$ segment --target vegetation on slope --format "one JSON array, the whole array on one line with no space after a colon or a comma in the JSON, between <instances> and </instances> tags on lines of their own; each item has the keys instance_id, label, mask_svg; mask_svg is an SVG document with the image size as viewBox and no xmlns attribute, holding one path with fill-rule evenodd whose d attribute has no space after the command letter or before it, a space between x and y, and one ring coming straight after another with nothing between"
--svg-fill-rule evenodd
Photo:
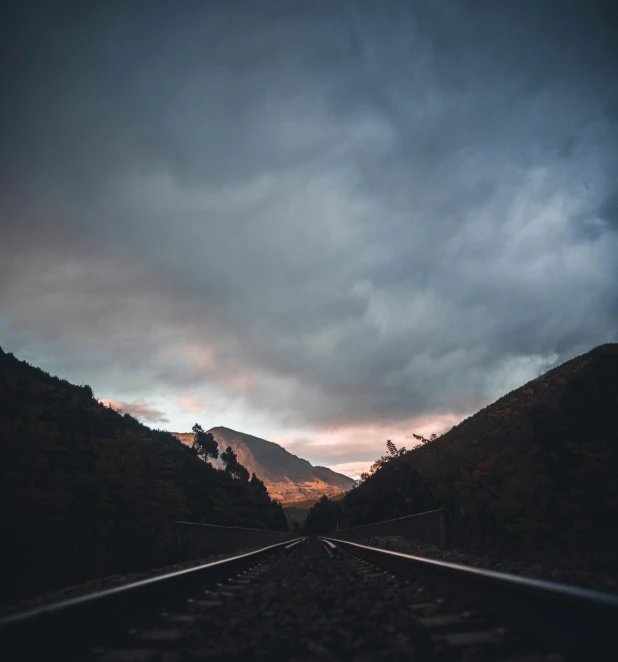
<instances>
[{"instance_id":1,"label":"vegetation on slope","mask_svg":"<svg viewBox=\"0 0 618 662\"><path fill-rule=\"evenodd\" d=\"M339 474L325 467L313 466L306 460L298 457L277 444L248 434L222 427L213 427L209 431L220 446L233 448L241 463L265 482L271 494L276 495L284 504L293 505L312 498L315 502L322 494L334 495L352 487L355 481L344 475Z\"/></svg>"},{"instance_id":2,"label":"vegetation on slope","mask_svg":"<svg viewBox=\"0 0 618 662\"><path fill-rule=\"evenodd\" d=\"M608 558L618 550L618 532L614 524L618 519L618 428L615 421L618 408L618 345L605 345L558 367L498 400L438 438L397 456L383 456L376 471L343 499L340 514L348 527L412 514L444 505L448 511L455 542L468 546L483 545L553 547L582 558L601 553Z\"/></svg>"},{"instance_id":3,"label":"vegetation on slope","mask_svg":"<svg viewBox=\"0 0 618 662\"><path fill-rule=\"evenodd\" d=\"M290 525L290 530L299 531L303 529L307 517L313 506L317 504L320 499L316 497L300 501L294 502L289 504L283 503L283 508ZM341 492L326 498L324 494L321 499L327 498L329 502L338 502L344 498L347 492Z\"/></svg>"},{"instance_id":4,"label":"vegetation on slope","mask_svg":"<svg viewBox=\"0 0 618 662\"><path fill-rule=\"evenodd\" d=\"M309 512L304 523L304 532L310 535L325 535L336 529L342 514L341 503L330 499L324 495L321 499L316 502Z\"/></svg>"},{"instance_id":5,"label":"vegetation on slope","mask_svg":"<svg viewBox=\"0 0 618 662\"><path fill-rule=\"evenodd\" d=\"M227 470L218 470L198 457L215 451L207 437L196 435L201 442L194 448L186 447L170 433L149 429L128 414L122 415L96 401L89 386L76 386L16 359L0 349L0 460L4 490L1 526L4 536L5 567L11 570L3 579L5 599L10 600L108 574L140 571L175 561L176 548L174 520L285 530L288 526L281 504L271 499L263 482L245 473L230 454Z\"/></svg>"}]
</instances>

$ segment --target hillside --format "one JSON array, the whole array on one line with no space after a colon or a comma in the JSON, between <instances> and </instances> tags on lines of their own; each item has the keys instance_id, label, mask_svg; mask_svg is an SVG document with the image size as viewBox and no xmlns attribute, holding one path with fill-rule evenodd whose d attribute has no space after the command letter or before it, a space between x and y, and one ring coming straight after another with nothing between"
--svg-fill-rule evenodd
<instances>
[{"instance_id":1,"label":"hillside","mask_svg":"<svg viewBox=\"0 0 618 662\"><path fill-rule=\"evenodd\" d=\"M303 526L309 513L312 508L320 499L316 497L300 501L296 501L290 504L284 504L284 511L291 528L290 530L294 530L293 526L297 526L299 530ZM342 492L330 497L330 501L335 502L341 501L348 492Z\"/></svg>"},{"instance_id":2,"label":"hillside","mask_svg":"<svg viewBox=\"0 0 618 662\"><path fill-rule=\"evenodd\" d=\"M343 499L343 508L346 524L353 525L409 514L444 505L448 508L454 537L461 545L560 546L561 552L589 558L601 554L606 557L618 551L618 535L613 522L618 521L618 427L615 422L618 409L618 344L602 346L553 369L503 397L453 428L441 437L389 462Z\"/></svg>"},{"instance_id":3,"label":"hillside","mask_svg":"<svg viewBox=\"0 0 618 662\"><path fill-rule=\"evenodd\" d=\"M291 504L299 501L316 500L323 495L334 496L352 488L356 484L353 480L326 467L314 466L307 461L292 454L277 444L254 436L222 427L215 427L207 431L212 434L221 449L231 446L237 455L240 463L264 482L272 496L286 504ZM185 433L173 433L185 443L192 443L192 435Z\"/></svg>"},{"instance_id":4,"label":"hillside","mask_svg":"<svg viewBox=\"0 0 618 662\"><path fill-rule=\"evenodd\" d=\"M615 387L618 376L618 343L600 346L553 369L504 396L463 421L441 437L441 444L451 443L459 445L492 443L507 444L522 451L531 448L542 433L547 432L547 425L562 424L555 418L560 411L572 423L581 415L599 415L599 420L585 422L586 430L592 425L598 434L610 435L615 427L615 419L610 415L613 407L618 406L618 392Z\"/></svg>"},{"instance_id":5,"label":"hillside","mask_svg":"<svg viewBox=\"0 0 618 662\"><path fill-rule=\"evenodd\" d=\"M2 472L3 502L1 521L5 567L12 571L3 578L3 599L9 600L110 574L145 570L176 561L176 537L173 521L181 519L199 522L287 530L287 523L281 505L270 498L261 480L242 481L211 467L169 433L150 429L127 414L122 415L98 403L89 386L76 386L25 363L0 349L0 464Z\"/></svg>"}]
</instances>

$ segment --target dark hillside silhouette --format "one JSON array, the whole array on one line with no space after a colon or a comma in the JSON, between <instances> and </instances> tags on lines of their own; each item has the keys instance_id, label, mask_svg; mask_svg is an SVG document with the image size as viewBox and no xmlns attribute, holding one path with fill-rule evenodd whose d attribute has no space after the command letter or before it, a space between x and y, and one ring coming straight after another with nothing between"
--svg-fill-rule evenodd
<instances>
[{"instance_id":1,"label":"dark hillside silhouette","mask_svg":"<svg viewBox=\"0 0 618 662\"><path fill-rule=\"evenodd\" d=\"M304 532L311 535L325 535L336 528L340 514L340 508L338 503L325 496L318 500L310 510L304 523Z\"/></svg>"},{"instance_id":2,"label":"dark hillside silhouette","mask_svg":"<svg viewBox=\"0 0 618 662\"><path fill-rule=\"evenodd\" d=\"M271 499L262 480L243 474L238 464L234 473L218 470L197 456L215 452L212 442L198 425L196 449L185 446L170 433L148 428L128 414L122 415L96 401L89 386L76 386L21 361L0 349L0 459L3 488L2 528L5 567L11 570L3 579L3 599L10 600L108 574L139 571L176 561L174 519L287 531L287 522L280 503Z\"/></svg>"},{"instance_id":3,"label":"dark hillside silhouette","mask_svg":"<svg viewBox=\"0 0 618 662\"><path fill-rule=\"evenodd\" d=\"M513 548L529 546L539 549L546 546L559 547L561 552L586 559L601 555L608 558L618 550L618 427L618 344L601 346L552 370L501 398L453 428L445 434L397 457L388 458L376 472L344 497L342 505L346 525L359 525L423 511L444 505L448 510L454 537L461 544L470 546L492 544Z\"/></svg>"},{"instance_id":4,"label":"dark hillside silhouette","mask_svg":"<svg viewBox=\"0 0 618 662\"><path fill-rule=\"evenodd\" d=\"M291 504L282 504L289 523L296 523L299 529L303 527L310 511L313 507L320 499L314 497L302 501L298 501ZM329 497L328 498L329 502L333 502L335 503L343 499L347 492L342 492ZM324 495L320 498L324 498Z\"/></svg>"}]
</instances>

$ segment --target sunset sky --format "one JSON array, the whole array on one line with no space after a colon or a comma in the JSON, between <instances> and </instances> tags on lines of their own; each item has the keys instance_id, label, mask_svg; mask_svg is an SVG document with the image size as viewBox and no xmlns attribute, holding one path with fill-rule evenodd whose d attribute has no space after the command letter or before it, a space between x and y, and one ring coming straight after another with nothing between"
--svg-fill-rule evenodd
<instances>
[{"instance_id":1,"label":"sunset sky","mask_svg":"<svg viewBox=\"0 0 618 662\"><path fill-rule=\"evenodd\" d=\"M611 2L471 1L208 1L196 2L21 2L2 19L0 232L0 346L25 360L73 382L90 384L97 397L132 412L148 425L178 431L221 425L276 441L303 458L355 476L383 452L386 439L409 446L411 433L439 432L549 368L601 343L618 341L618 19Z\"/></svg>"}]
</instances>

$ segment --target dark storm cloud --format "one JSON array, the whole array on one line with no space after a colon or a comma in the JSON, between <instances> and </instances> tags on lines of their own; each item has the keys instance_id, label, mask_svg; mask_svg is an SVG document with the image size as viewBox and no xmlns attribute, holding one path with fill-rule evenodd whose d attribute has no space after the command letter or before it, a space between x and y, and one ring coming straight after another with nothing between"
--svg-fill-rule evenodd
<instances>
[{"instance_id":1,"label":"dark storm cloud","mask_svg":"<svg viewBox=\"0 0 618 662\"><path fill-rule=\"evenodd\" d=\"M609 3L539 2L406 3L251 2L229 3L42 5L7 22L3 61L8 100L2 111L2 138L8 156L1 201L3 231L0 296L2 341L14 351L39 355L39 363L110 390L120 383L146 395L151 389L174 392L215 384L221 394L274 414L287 424L346 424L463 410L462 397L484 402L556 363L602 342L617 340L618 248L616 213L618 158L615 13Z\"/></svg>"}]
</instances>

